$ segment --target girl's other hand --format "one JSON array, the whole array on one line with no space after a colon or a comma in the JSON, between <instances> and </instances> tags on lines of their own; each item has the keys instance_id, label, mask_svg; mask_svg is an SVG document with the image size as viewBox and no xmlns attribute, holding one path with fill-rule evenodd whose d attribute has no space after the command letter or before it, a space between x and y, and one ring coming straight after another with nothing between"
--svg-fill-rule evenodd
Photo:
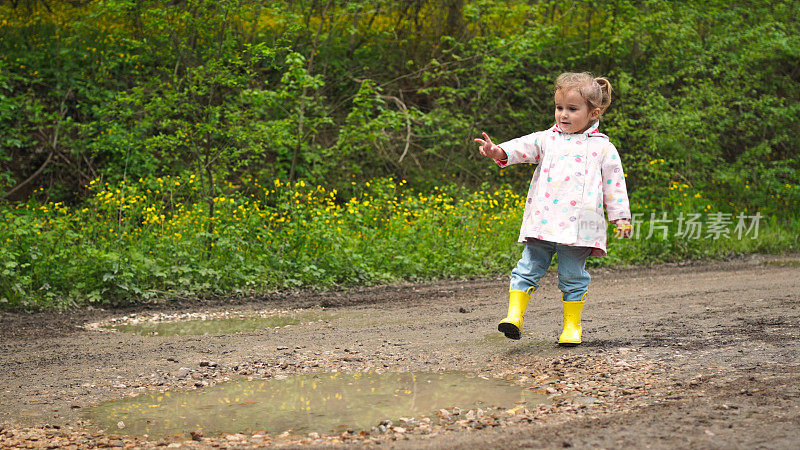
<instances>
[{"instance_id":1,"label":"girl's other hand","mask_svg":"<svg viewBox=\"0 0 800 450\"><path fill-rule=\"evenodd\" d=\"M488 135L484 132L482 133L483 139L477 138L473 140L480 145L480 153L484 156L492 158L496 160L506 160L507 156L505 152L502 148L498 146L493 143Z\"/></svg>"},{"instance_id":2,"label":"girl's other hand","mask_svg":"<svg viewBox=\"0 0 800 450\"><path fill-rule=\"evenodd\" d=\"M629 219L621 219L614 222L615 226L614 234L616 238L630 238L632 235L632 226Z\"/></svg>"}]
</instances>

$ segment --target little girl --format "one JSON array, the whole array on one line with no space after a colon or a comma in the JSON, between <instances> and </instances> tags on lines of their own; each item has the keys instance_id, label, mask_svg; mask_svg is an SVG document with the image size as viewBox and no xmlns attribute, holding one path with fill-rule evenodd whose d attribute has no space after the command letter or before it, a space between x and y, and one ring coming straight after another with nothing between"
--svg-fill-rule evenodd
<instances>
[{"instance_id":1,"label":"little girl","mask_svg":"<svg viewBox=\"0 0 800 450\"><path fill-rule=\"evenodd\" d=\"M531 293L539 287L539 279L547 272L554 254L558 254L558 276L564 315L563 331L558 342L567 346L580 344L582 331L580 321L590 279L584 265L588 256L606 256L606 225L603 210L605 204L609 221L617 226L618 237L631 237L630 212L624 174L617 150L604 134L598 131L599 119L610 104L612 88L607 79L594 77L587 73L562 73L554 85L555 125L546 131L537 132L496 145L486 133L475 141L480 144L480 153L495 160L500 167L521 163L537 164L528 192L519 238L524 245L522 257L511 272L509 314L497 326L509 339L520 339L524 315Z\"/></svg>"}]
</instances>

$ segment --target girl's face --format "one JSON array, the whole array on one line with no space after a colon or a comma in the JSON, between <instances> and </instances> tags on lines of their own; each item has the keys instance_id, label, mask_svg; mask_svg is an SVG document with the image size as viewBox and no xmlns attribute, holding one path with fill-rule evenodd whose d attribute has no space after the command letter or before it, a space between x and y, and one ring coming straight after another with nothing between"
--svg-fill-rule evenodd
<instances>
[{"instance_id":1,"label":"girl's face","mask_svg":"<svg viewBox=\"0 0 800 450\"><path fill-rule=\"evenodd\" d=\"M566 133L580 133L586 130L599 117L600 109L596 108L590 111L588 104L577 89L571 89L566 91L558 90L555 93L555 119L561 130Z\"/></svg>"}]
</instances>

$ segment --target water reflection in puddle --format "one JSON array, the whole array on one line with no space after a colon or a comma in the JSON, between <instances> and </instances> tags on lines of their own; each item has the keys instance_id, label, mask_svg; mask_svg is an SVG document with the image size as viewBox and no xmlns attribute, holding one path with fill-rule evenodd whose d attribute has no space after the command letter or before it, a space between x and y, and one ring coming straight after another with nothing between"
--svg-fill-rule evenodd
<instances>
[{"instance_id":1,"label":"water reflection in puddle","mask_svg":"<svg viewBox=\"0 0 800 450\"><path fill-rule=\"evenodd\" d=\"M219 319L175 321L169 322L126 324L109 326L107 327L122 332L132 333L145 336L197 335L212 334L230 334L240 332L250 332L263 329L299 324L301 320L288 316L275 316L269 317L229 318Z\"/></svg>"},{"instance_id":2,"label":"water reflection in puddle","mask_svg":"<svg viewBox=\"0 0 800 450\"><path fill-rule=\"evenodd\" d=\"M432 417L438 409L458 407L463 409L495 407L509 408L524 400L529 404L545 402L545 396L532 393L502 380L477 377L458 372L445 373L358 373L354 374L332 373L299 375L281 379L225 383L195 391L151 394L105 403L88 409L88 416L104 429L115 430L120 426L125 434L159 437L202 429L206 434L223 432L232 433L250 430L264 430L273 435L290 429L296 435L314 432L322 434L340 433L346 429L357 431L370 429L384 419L396 420L401 417Z\"/></svg>"}]
</instances>

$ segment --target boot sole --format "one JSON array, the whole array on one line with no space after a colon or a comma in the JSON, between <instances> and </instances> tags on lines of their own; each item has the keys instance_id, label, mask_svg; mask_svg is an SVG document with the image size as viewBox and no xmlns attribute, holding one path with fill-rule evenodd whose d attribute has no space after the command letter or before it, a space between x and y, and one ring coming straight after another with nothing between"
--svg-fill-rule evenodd
<instances>
[{"instance_id":1,"label":"boot sole","mask_svg":"<svg viewBox=\"0 0 800 450\"><path fill-rule=\"evenodd\" d=\"M503 332L507 338L515 340L521 339L521 333L519 329L515 325L508 323L500 323L498 326L498 331Z\"/></svg>"},{"instance_id":2,"label":"boot sole","mask_svg":"<svg viewBox=\"0 0 800 450\"><path fill-rule=\"evenodd\" d=\"M562 347L575 347L580 345L581 344L580 342L576 343L563 342L559 342L558 345Z\"/></svg>"}]
</instances>

